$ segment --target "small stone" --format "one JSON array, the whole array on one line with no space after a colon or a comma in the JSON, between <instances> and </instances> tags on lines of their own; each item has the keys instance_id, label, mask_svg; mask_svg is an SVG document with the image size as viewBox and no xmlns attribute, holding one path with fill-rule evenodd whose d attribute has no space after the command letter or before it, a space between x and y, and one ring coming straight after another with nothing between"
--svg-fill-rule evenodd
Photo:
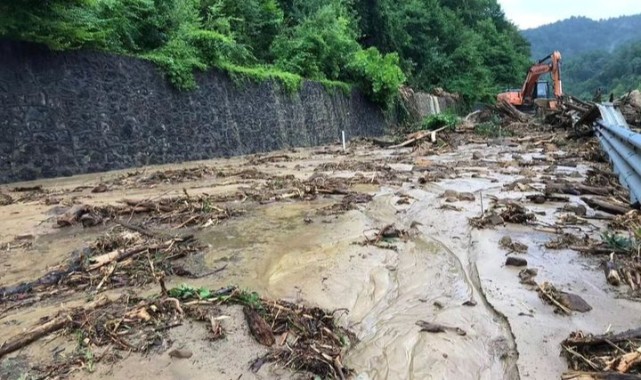
<instances>
[{"instance_id":1,"label":"small stone","mask_svg":"<svg viewBox=\"0 0 641 380\"><path fill-rule=\"evenodd\" d=\"M510 236L505 236L500 239L499 244L502 247L508 247L512 244L512 240Z\"/></svg>"},{"instance_id":2,"label":"small stone","mask_svg":"<svg viewBox=\"0 0 641 380\"><path fill-rule=\"evenodd\" d=\"M478 151L473 153L472 158L474 160L479 160L483 158L482 154Z\"/></svg>"},{"instance_id":3,"label":"small stone","mask_svg":"<svg viewBox=\"0 0 641 380\"><path fill-rule=\"evenodd\" d=\"M512 257L508 257L505 264L507 266L511 266L522 267L527 266L527 260L522 258Z\"/></svg>"}]
</instances>

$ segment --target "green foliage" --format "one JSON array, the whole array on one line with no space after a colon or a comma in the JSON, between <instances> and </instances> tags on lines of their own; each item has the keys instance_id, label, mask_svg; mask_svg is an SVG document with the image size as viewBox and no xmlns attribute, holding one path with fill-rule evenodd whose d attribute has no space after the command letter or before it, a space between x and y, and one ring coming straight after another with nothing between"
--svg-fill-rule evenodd
<instances>
[{"instance_id":1,"label":"green foliage","mask_svg":"<svg viewBox=\"0 0 641 380\"><path fill-rule=\"evenodd\" d=\"M614 250L622 251L626 251L631 253L635 253L638 251L639 243L636 239L616 234L617 233L604 232L601 236L602 241L606 244L607 247Z\"/></svg>"},{"instance_id":2,"label":"green foliage","mask_svg":"<svg viewBox=\"0 0 641 380\"><path fill-rule=\"evenodd\" d=\"M595 51L565 60L564 69L564 77L565 91L570 94L591 100L597 90L601 88L603 92L603 101L606 101L611 92L617 96L621 96L630 91L641 87L641 38L637 41L620 46L611 54L604 51Z\"/></svg>"},{"instance_id":3,"label":"green foliage","mask_svg":"<svg viewBox=\"0 0 641 380\"><path fill-rule=\"evenodd\" d=\"M347 65L352 81L358 84L364 93L374 100L385 105L390 105L398 94L399 87L405 82L406 78L399 66L399 56L395 53L387 54L383 56L377 49L373 48L358 51L352 55L350 61Z\"/></svg>"},{"instance_id":4,"label":"green foliage","mask_svg":"<svg viewBox=\"0 0 641 380\"><path fill-rule=\"evenodd\" d=\"M301 87L303 78L299 75L284 71L281 70L272 66L263 66L247 67L230 64L224 64L220 67L228 72L231 78L237 83L242 85L245 81L249 81L259 83L266 81L274 81L282 85L287 92L292 93L298 91Z\"/></svg>"},{"instance_id":5,"label":"green foliage","mask_svg":"<svg viewBox=\"0 0 641 380\"><path fill-rule=\"evenodd\" d=\"M510 130L506 130L502 128L499 121L489 121L487 122L481 123L475 126L474 133L483 136L493 138L498 138L511 136L514 134Z\"/></svg>"},{"instance_id":6,"label":"green foliage","mask_svg":"<svg viewBox=\"0 0 641 380\"><path fill-rule=\"evenodd\" d=\"M459 117L457 115L449 113L439 113L441 114L436 114L425 117L420 125L417 129L420 130L435 130L444 127L451 129L455 128L459 121Z\"/></svg>"},{"instance_id":7,"label":"green foliage","mask_svg":"<svg viewBox=\"0 0 641 380\"><path fill-rule=\"evenodd\" d=\"M398 87L406 82L418 90L428 90L437 87L460 93L466 101L491 100L500 86L520 84L528 62L529 46L507 19L496 0L426 0L245 0L20 0L1 2L0 7L0 36L43 43L57 50L87 48L145 58L157 64L176 87L185 90L197 88L194 72L215 68L227 71L237 83L275 80L290 92L300 88L303 78L318 81L326 87L348 92L354 85L393 114L397 109Z\"/></svg>"},{"instance_id":8,"label":"green foliage","mask_svg":"<svg viewBox=\"0 0 641 380\"><path fill-rule=\"evenodd\" d=\"M363 32L360 42L367 46L374 46L383 52L397 52L403 69L411 86L418 89L429 90L435 87L441 87L452 92L459 92L468 104L479 100L488 101L494 99L499 87L520 85L524 79L524 74L529 64L529 45L514 25L507 21L496 0L409 0L400 2L391 0L355 0L355 8L360 16L360 24Z\"/></svg>"},{"instance_id":9,"label":"green foliage","mask_svg":"<svg viewBox=\"0 0 641 380\"><path fill-rule=\"evenodd\" d=\"M196 288L187 284L183 284L179 287L173 288L168 291L169 296L175 298L179 299L184 300L195 298L206 300L211 299L213 295L210 290L202 287L200 288Z\"/></svg>"}]
</instances>

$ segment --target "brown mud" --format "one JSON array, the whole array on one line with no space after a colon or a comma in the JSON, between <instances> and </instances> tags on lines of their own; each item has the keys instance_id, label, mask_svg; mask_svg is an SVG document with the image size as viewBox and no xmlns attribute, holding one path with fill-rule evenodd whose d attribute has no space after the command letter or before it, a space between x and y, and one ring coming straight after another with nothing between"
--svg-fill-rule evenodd
<instances>
[{"instance_id":1,"label":"brown mud","mask_svg":"<svg viewBox=\"0 0 641 380\"><path fill-rule=\"evenodd\" d=\"M74 322L0 358L0 379L70 377L75 378L254 379L314 378L310 373L323 373L332 378L381 379L556 379L569 369L560 344L570 332L578 330L600 333L637 328L641 307L634 285L637 261L631 256L617 255L615 271L622 278L618 287L609 283L602 266L618 248L602 243L603 231L627 228L640 220L634 211L617 216L595 209L599 206L627 208L625 193L616 183L603 163L591 161L593 142L569 140L565 131L542 128L529 130L519 125L511 137L491 138L463 132L412 148L384 149L365 142L353 142L345 153L337 146L88 175L3 186L0 227L0 271L2 341L7 341L33 327L67 314ZM230 303L226 295L164 302L183 283L183 290L247 289L263 296ZM108 308L79 315L78 309L103 296L115 301ZM184 315L183 305L198 301L208 302L207 314ZM112 326L106 316L131 319L129 330L117 325L105 336L99 326ZM525 260L528 268L505 266L508 256ZM54 371L63 362L66 370Z\"/></svg>"}]
</instances>

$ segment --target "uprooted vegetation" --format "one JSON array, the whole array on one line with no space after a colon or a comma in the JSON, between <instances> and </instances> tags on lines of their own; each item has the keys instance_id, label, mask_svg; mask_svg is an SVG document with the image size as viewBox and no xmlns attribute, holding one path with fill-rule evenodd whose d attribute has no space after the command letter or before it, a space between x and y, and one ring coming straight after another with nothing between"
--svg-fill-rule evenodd
<instances>
[{"instance_id":1,"label":"uprooted vegetation","mask_svg":"<svg viewBox=\"0 0 641 380\"><path fill-rule=\"evenodd\" d=\"M91 369L97 362L112 363L122 359L127 352L147 353L151 351L162 352L171 347L168 331L183 324L185 320L203 323L208 327L209 340L216 340L225 334L220 322L221 316L220 306L242 305L249 329L257 342L269 348L266 354L251 364L251 370L258 371L265 362L278 362L283 366L298 371L305 371L324 378L343 379L353 372L342 364L343 353L351 345L356 343L355 334L337 324L338 313L291 303L262 298L255 293L241 290L233 286L214 291L185 285L167 290L161 278L161 294L145 298L125 294L117 299L102 297L81 307L47 317L31 329L10 338L0 348L0 358L51 334L62 330L67 339L77 341L77 347L73 352L59 357L51 363L42 363L33 368L41 375L48 378L67 375L72 371L81 368ZM174 352L169 355L191 357L191 352Z\"/></svg>"}]
</instances>

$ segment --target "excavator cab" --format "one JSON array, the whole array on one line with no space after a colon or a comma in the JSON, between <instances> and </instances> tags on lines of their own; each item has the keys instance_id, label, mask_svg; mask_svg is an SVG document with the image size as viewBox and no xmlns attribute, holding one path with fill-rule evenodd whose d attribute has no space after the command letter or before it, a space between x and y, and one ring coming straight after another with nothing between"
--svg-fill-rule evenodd
<instances>
[{"instance_id":1,"label":"excavator cab","mask_svg":"<svg viewBox=\"0 0 641 380\"><path fill-rule=\"evenodd\" d=\"M560 100L563 95L561 77L561 55L557 50L546 57L540 60L529 68L524 84L520 90L513 90L498 94L497 101L504 101L511 104L522 111L531 111L535 109L544 113L548 110L558 108ZM550 74L553 83L552 87L554 93L552 94L550 83L540 79L547 74Z\"/></svg>"}]
</instances>

